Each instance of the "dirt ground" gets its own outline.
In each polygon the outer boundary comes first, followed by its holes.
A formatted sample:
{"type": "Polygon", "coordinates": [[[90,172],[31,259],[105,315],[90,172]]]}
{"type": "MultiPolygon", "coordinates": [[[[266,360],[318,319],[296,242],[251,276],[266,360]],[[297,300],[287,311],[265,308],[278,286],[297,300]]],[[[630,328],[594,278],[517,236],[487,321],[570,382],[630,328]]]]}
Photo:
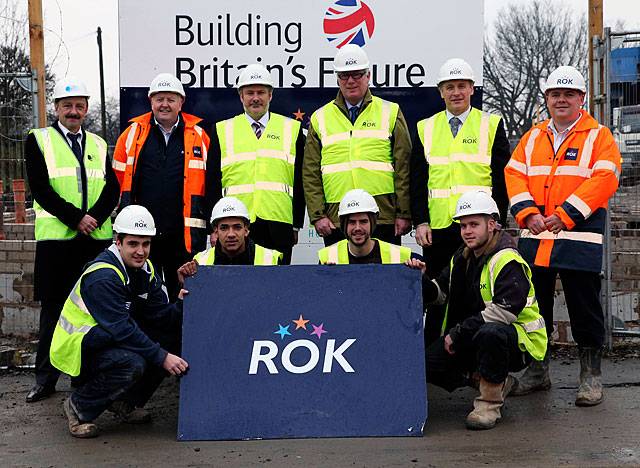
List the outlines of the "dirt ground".
{"type": "Polygon", "coordinates": [[[174,380],[166,380],[149,405],[155,420],[150,425],[134,426],[119,424],[109,415],[104,415],[97,421],[101,430],[100,438],[89,440],[74,440],[67,432],[61,408],[70,387],[66,377],[58,384],[58,393],[47,400],[29,405],[23,400],[34,379],[30,372],[4,371],[0,376],[0,466],[119,466],[299,466],[303,467],[320,466],[342,467],[353,466],[559,466],[640,466],[640,353],[637,348],[625,348],[607,357],[604,362],[605,401],[595,408],[577,408],[574,403],[579,367],[574,350],[556,351],[552,365],[553,386],[550,391],[507,400],[501,423],[491,431],[473,432],[465,429],[464,420],[475,394],[472,389],[460,389],[450,394],[433,386],[428,387],[428,416],[423,438],[369,438],[280,440],[217,442],[176,442],[178,395],[178,383],[174,380]]]}

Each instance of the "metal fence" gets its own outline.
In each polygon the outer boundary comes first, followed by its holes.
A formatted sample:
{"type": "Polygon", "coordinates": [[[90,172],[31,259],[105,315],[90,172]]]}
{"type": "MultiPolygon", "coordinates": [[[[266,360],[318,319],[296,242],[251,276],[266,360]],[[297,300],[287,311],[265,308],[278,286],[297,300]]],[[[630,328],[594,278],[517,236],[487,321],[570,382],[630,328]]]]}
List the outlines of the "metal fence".
{"type": "Polygon", "coordinates": [[[598,69],[602,63],[604,72],[595,74],[594,81],[598,90],[598,80],[604,81],[604,95],[595,101],[603,104],[596,113],[597,120],[607,124],[613,133],[623,158],[619,189],[610,201],[609,220],[605,241],[605,254],[603,292],[603,302],[605,310],[609,346],[613,341],[613,337],[631,336],[640,337],[640,92],[640,32],[613,32],[606,27],[603,40],[594,44],[594,68],[598,69]]]}

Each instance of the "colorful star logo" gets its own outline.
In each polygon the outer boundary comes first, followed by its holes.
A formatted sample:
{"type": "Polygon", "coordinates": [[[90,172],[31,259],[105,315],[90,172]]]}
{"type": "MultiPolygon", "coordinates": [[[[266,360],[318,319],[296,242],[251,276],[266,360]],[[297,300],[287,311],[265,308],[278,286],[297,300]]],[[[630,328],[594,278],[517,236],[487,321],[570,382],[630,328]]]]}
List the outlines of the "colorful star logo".
{"type": "Polygon", "coordinates": [[[296,326],[295,330],[302,328],[305,330],[307,329],[305,324],[309,322],[309,320],[305,320],[302,315],[301,313],[298,320],[292,320],[292,322],[296,324],[296,326]]]}
{"type": "Polygon", "coordinates": [[[279,328],[279,330],[275,331],[274,334],[279,334],[282,340],[286,335],[290,335],[292,334],[288,331],[290,325],[288,325],[285,327],[284,327],[280,324],[278,324],[279,328]]]}
{"type": "Polygon", "coordinates": [[[323,325],[325,324],[322,323],[318,326],[312,324],[313,330],[310,334],[313,335],[315,335],[319,338],[317,339],[321,339],[321,335],[328,332],[323,328],[323,325]]]}

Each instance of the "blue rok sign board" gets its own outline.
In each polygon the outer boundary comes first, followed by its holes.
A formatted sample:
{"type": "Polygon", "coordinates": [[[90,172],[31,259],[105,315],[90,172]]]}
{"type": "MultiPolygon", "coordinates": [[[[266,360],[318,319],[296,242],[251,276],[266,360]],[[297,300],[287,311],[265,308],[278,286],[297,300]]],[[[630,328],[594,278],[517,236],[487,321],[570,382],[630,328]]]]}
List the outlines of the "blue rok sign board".
{"type": "Polygon", "coordinates": [[[200,267],[197,275],[186,282],[190,293],[185,302],[183,333],[183,355],[190,365],[190,371],[181,381],[178,440],[219,440],[310,437],[385,436],[420,436],[427,416],[420,273],[400,265],[355,265],[351,266],[200,267]]]}

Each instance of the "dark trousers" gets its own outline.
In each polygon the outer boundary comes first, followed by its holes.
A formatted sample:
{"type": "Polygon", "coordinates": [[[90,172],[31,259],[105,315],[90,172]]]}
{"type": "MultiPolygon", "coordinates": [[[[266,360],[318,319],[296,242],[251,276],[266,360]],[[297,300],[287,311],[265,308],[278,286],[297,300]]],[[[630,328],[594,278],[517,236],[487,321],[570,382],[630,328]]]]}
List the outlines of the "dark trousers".
{"type": "Polygon", "coordinates": [[[477,371],[486,380],[492,383],[499,383],[505,380],[509,372],[516,372],[524,368],[530,360],[529,354],[519,351],[517,333],[513,326],[499,323],[484,323],[469,342],[454,341],[454,355],[448,354],[444,347],[444,337],[440,337],[426,349],[426,372],[427,382],[437,385],[449,391],[468,385],[470,374],[477,371]]]}
{"type": "MultiPolygon", "coordinates": [[[[95,419],[110,406],[113,401],[122,400],[127,402],[134,407],[143,407],[148,401],[168,374],[164,369],[147,361],[140,355],[132,351],[117,347],[107,347],[97,350],[83,349],[83,357],[81,374],[78,380],[80,386],[71,394],[71,403],[82,421],[91,421],[95,419]]],[[[180,354],[181,343],[180,330],[167,329],[157,324],[138,322],[140,328],[154,341],[159,342],[164,349],[173,354],[180,354]]]]}
{"type": "Polygon", "coordinates": [[[65,301],[79,278],[86,263],[92,260],[103,250],[111,244],[111,240],[99,241],[83,235],[78,235],[75,239],[64,241],[37,241],[36,246],[36,256],[34,272],[35,293],[36,299],[40,299],[41,307],[39,322],[39,338],[35,366],[36,384],[55,388],[60,372],[52,366],[49,359],[49,352],[53,334],[65,301]]]}
{"type": "MultiPolygon", "coordinates": [[[[427,274],[432,278],[437,277],[444,268],[448,266],[453,255],[463,242],[460,233],[460,227],[458,223],[455,223],[443,229],[436,229],[432,231],[432,245],[423,248],[423,255],[427,268],[427,274]]],[[[425,326],[425,345],[427,346],[437,340],[439,336],[445,312],[445,306],[433,305],[427,306],[427,312],[425,326]]]]}
{"type": "Polygon", "coordinates": [[[180,290],[177,273],[178,268],[187,262],[191,260],[192,256],[187,252],[185,247],[183,233],[170,233],[157,235],[153,238],[150,253],[150,259],[154,266],[156,275],[160,275],[163,280],[166,287],[170,302],[175,302],[180,290]]]}
{"type": "Polygon", "coordinates": [[[256,219],[256,221],[250,225],[250,230],[249,237],[257,244],[265,248],[277,250],[283,254],[282,265],[290,265],[291,259],[294,242],[293,231],[292,225],[286,223],[256,219]]]}
{"type": "MultiPolygon", "coordinates": [[[[373,237],[383,241],[397,245],[401,245],[401,236],[395,236],[395,224],[377,224],[372,236],[373,237]]],[[[340,229],[334,229],[330,235],[323,238],[325,247],[329,246],[346,238],[340,229]]]]}
{"type": "Polygon", "coordinates": [[[568,310],[573,338],[579,346],[600,348],[604,343],[605,334],[603,310],[600,301],[601,279],[599,274],[595,272],[539,267],[534,266],[532,270],[532,279],[541,314],[546,324],[547,334],[550,338],[553,331],[553,312],[556,277],[560,276],[568,310]]]}

